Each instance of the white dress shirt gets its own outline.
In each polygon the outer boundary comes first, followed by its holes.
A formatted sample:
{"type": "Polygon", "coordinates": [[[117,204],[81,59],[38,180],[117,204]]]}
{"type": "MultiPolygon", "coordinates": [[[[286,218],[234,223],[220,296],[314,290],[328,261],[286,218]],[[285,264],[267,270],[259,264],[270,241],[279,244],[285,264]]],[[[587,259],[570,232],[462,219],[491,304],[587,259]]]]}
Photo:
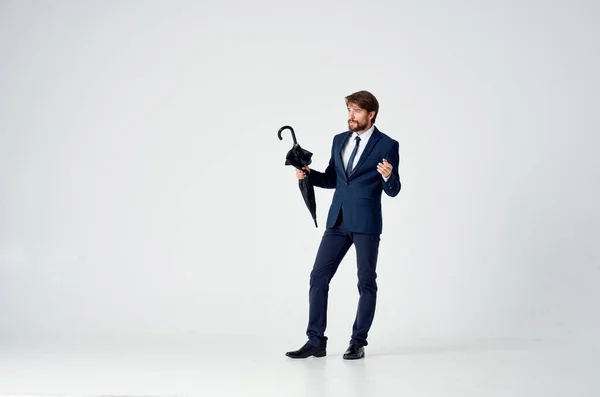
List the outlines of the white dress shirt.
{"type": "MultiPolygon", "coordinates": [[[[353,132],[351,136],[345,145],[342,150],[342,158],[344,169],[348,169],[348,163],[351,155],[356,145],[356,137],[359,136],[356,132],[353,132]]],[[[374,130],[374,125],[366,131],[360,135],[360,143],[356,154],[353,163],[353,169],[355,168],[364,151],[365,148],[374,130]]],[[[382,174],[382,177],[386,183],[389,178],[384,178],[382,174]]]]}

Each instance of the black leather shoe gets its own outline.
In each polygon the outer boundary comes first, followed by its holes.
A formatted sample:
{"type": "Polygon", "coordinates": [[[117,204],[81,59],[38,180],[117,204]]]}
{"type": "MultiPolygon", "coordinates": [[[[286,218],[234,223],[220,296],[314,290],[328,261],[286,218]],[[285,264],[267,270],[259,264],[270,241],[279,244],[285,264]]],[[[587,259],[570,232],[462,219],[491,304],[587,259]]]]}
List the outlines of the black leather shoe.
{"type": "Polygon", "coordinates": [[[294,351],[287,352],[286,355],[291,358],[306,358],[311,356],[320,357],[324,357],[326,354],[326,349],[321,349],[312,345],[307,342],[305,345],[298,350],[294,351]]]}
{"type": "Polygon", "coordinates": [[[355,344],[351,344],[346,351],[343,356],[343,358],[349,360],[358,359],[362,359],[364,356],[364,347],[355,344]]]}

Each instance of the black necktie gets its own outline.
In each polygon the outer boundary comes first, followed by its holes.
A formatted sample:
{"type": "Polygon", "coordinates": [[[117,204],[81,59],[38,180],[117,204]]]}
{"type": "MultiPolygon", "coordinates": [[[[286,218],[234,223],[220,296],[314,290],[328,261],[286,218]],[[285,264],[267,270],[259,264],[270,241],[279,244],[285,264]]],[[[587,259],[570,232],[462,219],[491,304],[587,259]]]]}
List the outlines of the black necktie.
{"type": "Polygon", "coordinates": [[[347,176],[349,176],[351,174],[353,167],[354,160],[358,150],[360,139],[360,138],[358,135],[355,139],[356,143],[353,151],[351,154],[347,167],[347,176]]]}

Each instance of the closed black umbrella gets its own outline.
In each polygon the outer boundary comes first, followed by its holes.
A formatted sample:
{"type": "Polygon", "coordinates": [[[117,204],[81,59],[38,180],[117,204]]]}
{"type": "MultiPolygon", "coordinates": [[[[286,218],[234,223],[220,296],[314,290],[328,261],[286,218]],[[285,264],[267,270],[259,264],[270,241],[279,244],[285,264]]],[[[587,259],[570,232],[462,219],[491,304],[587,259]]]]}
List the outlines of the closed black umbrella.
{"type": "MultiPolygon", "coordinates": [[[[281,134],[283,130],[289,129],[291,132],[294,144],[292,148],[287,152],[285,165],[291,165],[298,169],[300,169],[311,164],[312,153],[302,148],[297,142],[294,130],[291,126],[286,125],[280,128],[277,133],[280,140],[283,140],[281,134]]],[[[310,173],[306,172],[306,178],[299,180],[299,188],[306,205],[310,212],[314,221],[316,227],[318,227],[316,216],[316,203],[314,187],[310,178],[310,173]]]]}

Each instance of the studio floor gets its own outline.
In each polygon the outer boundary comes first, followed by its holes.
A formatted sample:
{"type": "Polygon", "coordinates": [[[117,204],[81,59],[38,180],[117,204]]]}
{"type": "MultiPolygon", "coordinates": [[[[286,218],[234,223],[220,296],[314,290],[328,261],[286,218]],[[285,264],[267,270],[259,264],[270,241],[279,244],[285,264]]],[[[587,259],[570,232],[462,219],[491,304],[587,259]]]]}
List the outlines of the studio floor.
{"type": "Polygon", "coordinates": [[[181,343],[177,346],[154,344],[115,345],[111,347],[57,344],[50,346],[6,345],[0,351],[0,396],[240,396],[270,397],[330,396],[477,397],[596,397],[600,395],[600,345],[562,341],[518,340],[480,340],[467,343],[417,343],[386,347],[368,347],[364,360],[346,361],[341,358],[344,350],[342,345],[329,348],[327,357],[293,360],[284,356],[285,351],[295,348],[286,344],[265,346],[258,341],[223,339],[196,343],[181,343]]]}

